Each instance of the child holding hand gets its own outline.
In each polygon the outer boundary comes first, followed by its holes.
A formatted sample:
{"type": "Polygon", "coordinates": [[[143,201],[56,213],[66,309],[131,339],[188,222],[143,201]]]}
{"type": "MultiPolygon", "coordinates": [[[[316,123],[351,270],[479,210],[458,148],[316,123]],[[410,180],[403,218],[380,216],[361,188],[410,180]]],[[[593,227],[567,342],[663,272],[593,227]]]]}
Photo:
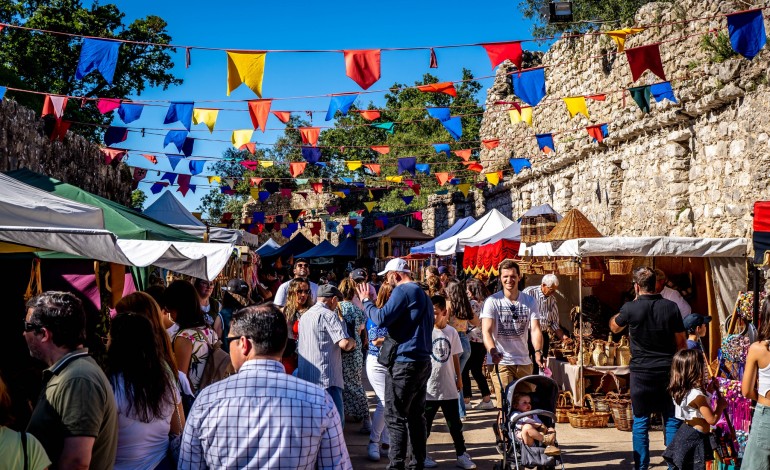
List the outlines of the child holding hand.
{"type": "MultiPolygon", "coordinates": [[[[531,447],[537,442],[540,442],[546,446],[544,453],[549,456],[555,456],[560,455],[560,450],[556,444],[555,437],[555,430],[546,426],[536,415],[531,415],[518,420],[515,425],[515,434],[518,439],[522,440],[526,446],[531,447]]],[[[515,418],[518,414],[530,411],[532,410],[531,402],[531,398],[528,394],[522,393],[515,393],[512,398],[513,406],[516,411],[511,418],[515,418]]]]}

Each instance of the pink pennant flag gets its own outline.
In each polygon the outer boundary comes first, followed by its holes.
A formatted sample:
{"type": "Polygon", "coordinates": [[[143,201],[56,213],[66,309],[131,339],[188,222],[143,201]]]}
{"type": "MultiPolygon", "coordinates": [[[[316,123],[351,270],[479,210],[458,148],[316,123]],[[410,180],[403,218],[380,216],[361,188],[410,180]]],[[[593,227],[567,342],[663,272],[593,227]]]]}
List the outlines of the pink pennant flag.
{"type": "Polygon", "coordinates": [[[250,100],[248,103],[249,113],[255,130],[260,129],[265,133],[267,118],[268,118],[272,101],[271,99],[260,99],[258,100],[250,100]]]}
{"type": "Polygon", "coordinates": [[[297,129],[299,129],[301,136],[302,141],[304,144],[308,144],[314,147],[318,144],[317,143],[320,131],[320,128],[316,127],[301,127],[297,129]]]}
{"type": "Polygon", "coordinates": [[[124,158],[128,151],[124,149],[104,148],[100,149],[100,150],[104,157],[104,162],[109,165],[115,161],[120,162],[124,158]]]}
{"type": "Polygon", "coordinates": [[[244,160],[240,162],[242,166],[243,166],[248,169],[253,171],[257,169],[259,167],[259,163],[258,161],[244,160]]]}
{"type": "Polygon", "coordinates": [[[68,99],[68,98],[64,96],[46,95],[44,102],[42,113],[42,117],[49,115],[53,115],[57,118],[62,118],[68,99]]]}
{"type": "Polygon", "coordinates": [[[418,221],[423,221],[422,211],[416,211],[412,213],[413,218],[418,221]]]}
{"type": "Polygon", "coordinates": [[[384,155],[388,154],[390,151],[390,147],[386,145],[383,145],[379,146],[371,146],[370,148],[376,152],[381,154],[384,155]]]}
{"type": "Polygon", "coordinates": [[[521,69],[522,57],[523,53],[520,41],[516,41],[514,42],[487,44],[482,44],[486,51],[492,64],[492,68],[494,68],[508,58],[520,71],[521,69]]]}
{"type": "Polygon", "coordinates": [[[291,198],[292,192],[290,188],[281,188],[280,191],[280,196],[286,198],[291,198]]]}
{"type": "Polygon", "coordinates": [[[378,49],[370,50],[343,50],[346,69],[346,74],[360,86],[365,90],[380,79],[381,73],[381,63],[380,59],[381,51],[378,49]]]}
{"type": "Polygon", "coordinates": [[[291,117],[291,112],[289,111],[272,111],[272,114],[277,118],[278,118],[282,123],[287,124],[291,117]]]}
{"type": "Polygon", "coordinates": [[[106,98],[99,98],[97,101],[97,108],[101,114],[105,114],[116,109],[120,107],[121,101],[120,99],[106,98]]]}
{"type": "Polygon", "coordinates": [[[259,185],[263,179],[264,178],[256,177],[250,177],[249,179],[249,183],[251,187],[254,187],[259,185]]]}

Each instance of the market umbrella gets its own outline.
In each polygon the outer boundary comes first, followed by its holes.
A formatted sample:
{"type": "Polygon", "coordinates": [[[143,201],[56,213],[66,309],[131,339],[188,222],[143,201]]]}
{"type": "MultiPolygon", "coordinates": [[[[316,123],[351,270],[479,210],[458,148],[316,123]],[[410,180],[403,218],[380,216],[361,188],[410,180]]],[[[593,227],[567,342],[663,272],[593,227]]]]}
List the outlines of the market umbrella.
{"type": "Polygon", "coordinates": [[[581,238],[599,238],[603,236],[581,211],[577,209],[573,208],[567,214],[553,229],[546,238],[547,241],[560,241],[581,238]]]}

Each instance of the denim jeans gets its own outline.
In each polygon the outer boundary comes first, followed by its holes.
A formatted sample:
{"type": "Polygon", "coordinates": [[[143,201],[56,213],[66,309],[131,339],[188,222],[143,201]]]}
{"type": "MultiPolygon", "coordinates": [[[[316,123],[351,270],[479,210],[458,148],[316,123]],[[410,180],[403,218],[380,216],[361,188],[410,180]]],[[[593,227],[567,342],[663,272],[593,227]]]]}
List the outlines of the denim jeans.
{"type": "MultiPolygon", "coordinates": [[[[632,436],[634,460],[634,470],[648,470],[650,460],[649,449],[649,438],[650,416],[647,416],[634,416],[632,432],[632,436]]],[[[665,444],[668,445],[676,433],[682,422],[681,420],[677,419],[668,413],[663,413],[663,417],[665,429],[665,444]]]]}
{"type": "Polygon", "coordinates": [[[344,406],[343,397],[343,390],[341,387],[331,386],[326,389],[333,401],[340,415],[340,419],[343,429],[345,422],[344,406]]]}
{"type": "MultiPolygon", "coordinates": [[[[458,335],[463,348],[463,352],[459,358],[460,368],[461,374],[464,369],[467,362],[471,355],[471,350],[470,341],[466,333],[458,332],[458,335]]],[[[466,408],[464,400],[464,394],[461,389],[459,396],[459,409],[460,417],[464,417],[466,414],[466,408]]]]}
{"type": "Polygon", "coordinates": [[[751,426],[751,430],[745,450],[741,468],[747,470],[766,470],[770,469],[770,407],[757,403],[755,409],[751,426]]]}
{"type": "Polygon", "coordinates": [[[410,441],[415,461],[417,470],[422,470],[426,454],[427,432],[425,418],[425,411],[427,383],[432,368],[430,361],[415,361],[413,362],[396,362],[390,370],[386,378],[385,390],[386,420],[390,437],[389,462],[388,469],[405,469],[408,444],[410,441]]]}

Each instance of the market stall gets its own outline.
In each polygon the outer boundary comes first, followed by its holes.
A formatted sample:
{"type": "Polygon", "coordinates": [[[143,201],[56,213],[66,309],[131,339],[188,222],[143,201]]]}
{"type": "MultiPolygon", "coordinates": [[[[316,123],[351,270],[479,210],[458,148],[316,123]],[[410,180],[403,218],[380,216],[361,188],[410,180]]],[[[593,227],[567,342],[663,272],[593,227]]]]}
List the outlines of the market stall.
{"type": "Polygon", "coordinates": [[[361,244],[361,252],[363,256],[380,260],[392,257],[400,257],[408,255],[411,248],[424,241],[432,239],[432,237],[422,232],[412,229],[401,224],[398,224],[383,231],[362,239],[361,244]]]}
{"type": "Polygon", "coordinates": [[[466,246],[480,243],[498,234],[509,226],[514,222],[508,218],[496,209],[492,209],[491,211],[459,233],[436,243],[435,253],[440,256],[451,256],[464,251],[466,246]]]}
{"type": "Polygon", "coordinates": [[[436,253],[436,243],[456,235],[472,225],[477,220],[472,217],[465,217],[455,222],[451,227],[441,234],[428,242],[420,245],[415,246],[410,249],[410,254],[416,255],[423,254],[432,255],[436,253]]]}
{"type": "Polygon", "coordinates": [[[463,258],[463,268],[465,272],[474,275],[480,272],[486,275],[494,274],[499,275],[497,267],[502,260],[509,258],[514,259],[518,258],[518,253],[520,244],[521,230],[521,226],[519,222],[514,222],[499,233],[481,242],[466,246],[463,258]]]}

